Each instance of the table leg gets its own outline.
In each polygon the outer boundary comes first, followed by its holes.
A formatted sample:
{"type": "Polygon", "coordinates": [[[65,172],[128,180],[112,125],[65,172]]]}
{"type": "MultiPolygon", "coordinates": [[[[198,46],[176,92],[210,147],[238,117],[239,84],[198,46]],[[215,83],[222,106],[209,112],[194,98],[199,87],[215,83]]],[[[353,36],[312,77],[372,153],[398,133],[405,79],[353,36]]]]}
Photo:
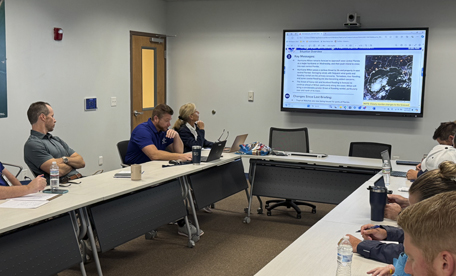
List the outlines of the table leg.
{"type": "MultiPolygon", "coordinates": [[[[195,225],[197,233],[191,237],[189,237],[192,241],[197,242],[198,242],[200,238],[199,233],[200,231],[199,224],[196,213],[196,209],[195,209],[193,197],[190,189],[191,189],[186,175],[178,178],[179,182],[183,186],[185,191],[186,191],[186,196],[183,198],[186,198],[189,203],[190,206],[192,211],[195,225]]],[[[185,218],[187,226],[188,228],[188,222],[187,215],[185,218]]]]}
{"type": "Polygon", "coordinates": [[[249,201],[248,207],[247,210],[247,215],[244,219],[243,222],[249,224],[251,219],[250,218],[251,206],[253,194],[253,188],[255,176],[256,169],[256,165],[255,163],[251,163],[250,169],[252,173],[251,175],[250,196],[248,197],[249,201]]]}
{"type": "Polygon", "coordinates": [[[80,209],[80,218],[81,220],[85,220],[85,222],[87,225],[86,230],[87,228],[88,234],[88,235],[92,248],[93,255],[97,270],[99,276],[102,276],[103,274],[101,269],[101,265],[99,259],[96,245],[94,236],[89,217],[87,211],[86,207],[80,209]]]}
{"type": "MultiPolygon", "coordinates": [[[[77,240],[81,249],[81,238],[80,240],[79,235],[81,232],[82,223],[81,226],[81,228],[78,224],[76,214],[74,210],[70,212],[69,213],[70,217],[72,222],[76,237],[78,237],[78,239],[77,240]]],[[[83,252],[81,252],[81,260],[82,258],[80,265],[81,274],[84,276],[86,276],[87,275],[85,269],[84,263],[85,259],[85,253],[83,252]]]]}

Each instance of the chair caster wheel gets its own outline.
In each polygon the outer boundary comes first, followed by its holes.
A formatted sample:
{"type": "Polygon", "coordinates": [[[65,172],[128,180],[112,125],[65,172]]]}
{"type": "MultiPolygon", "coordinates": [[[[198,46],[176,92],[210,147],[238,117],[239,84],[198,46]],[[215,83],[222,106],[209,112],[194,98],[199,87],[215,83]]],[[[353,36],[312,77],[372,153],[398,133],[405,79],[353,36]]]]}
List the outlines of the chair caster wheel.
{"type": "Polygon", "coordinates": [[[263,214],[263,209],[262,208],[258,208],[257,211],[258,214],[263,214]]]}
{"type": "Polygon", "coordinates": [[[243,221],[244,223],[249,224],[250,222],[250,217],[245,217],[243,221]]]}
{"type": "Polygon", "coordinates": [[[267,211],[267,216],[271,216],[272,215],[271,211],[267,211]]]}
{"type": "Polygon", "coordinates": [[[297,219],[301,219],[301,214],[297,214],[297,219]]]}
{"type": "Polygon", "coordinates": [[[153,230],[151,231],[146,233],[145,235],[145,239],[147,240],[151,240],[157,237],[157,231],[153,230]]]}
{"type": "Polygon", "coordinates": [[[316,209],[312,209],[312,213],[315,214],[316,213],[316,209]]]}

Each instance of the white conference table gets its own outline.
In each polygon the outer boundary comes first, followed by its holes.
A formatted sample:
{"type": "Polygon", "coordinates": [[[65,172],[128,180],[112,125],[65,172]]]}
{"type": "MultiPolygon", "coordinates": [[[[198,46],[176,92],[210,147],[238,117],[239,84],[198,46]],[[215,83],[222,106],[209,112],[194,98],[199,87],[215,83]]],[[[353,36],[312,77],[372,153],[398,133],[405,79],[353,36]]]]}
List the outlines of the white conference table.
{"type": "MultiPolygon", "coordinates": [[[[114,178],[114,174],[129,169],[119,169],[96,175],[75,180],[74,182],[82,182],[79,184],[73,184],[65,189],[70,191],[57,198],[52,200],[47,204],[35,209],[14,209],[0,208],[0,234],[24,226],[55,216],[87,206],[125,194],[160,184],[173,179],[227,163],[239,158],[239,155],[225,153],[223,157],[219,160],[199,164],[201,165],[186,165],[163,168],[161,167],[169,162],[161,161],[155,161],[142,164],[142,169],[144,172],[140,181],[133,181],[123,178],[114,178]]],[[[7,200],[0,200],[0,204],[6,201],[7,200]]]]}
{"type": "MultiPolygon", "coordinates": [[[[387,219],[382,222],[370,221],[369,191],[366,189],[382,176],[377,174],[367,181],[318,222],[314,225],[258,272],[256,276],[275,275],[335,275],[337,266],[337,244],[342,237],[346,234],[351,234],[360,238],[360,234],[354,232],[360,229],[361,225],[369,223],[376,224],[397,226],[397,222],[387,219]]],[[[352,276],[367,275],[367,271],[376,267],[381,267],[387,264],[364,258],[358,254],[354,253],[352,265],[352,276]]],[[[408,197],[408,192],[399,192],[398,188],[412,185],[411,182],[404,178],[396,177],[391,177],[391,182],[388,189],[393,191],[393,194],[397,194],[408,197]]],[[[412,166],[396,166],[394,163],[394,169],[399,170],[406,171],[413,168],[412,166]]]]}
{"type": "MultiPolygon", "coordinates": [[[[143,175],[141,181],[131,181],[130,179],[114,178],[114,174],[125,169],[120,169],[80,179],[81,184],[74,184],[67,188],[70,192],[53,200],[49,203],[37,209],[6,209],[0,208],[0,233],[6,232],[56,216],[143,189],[214,167],[226,164],[240,158],[265,158],[265,156],[252,156],[224,153],[220,160],[194,165],[187,165],[162,168],[162,164],[167,166],[168,162],[155,161],[142,164],[143,175]]],[[[353,206],[354,202],[361,206],[365,206],[357,197],[364,197],[365,203],[368,208],[368,191],[364,186],[374,182],[368,181],[319,222],[315,225],[260,271],[258,275],[273,275],[277,265],[282,263],[290,257],[288,252],[299,251],[304,253],[309,251],[300,250],[301,246],[308,247],[314,244],[321,252],[316,254],[317,251],[309,255],[299,257],[301,263],[305,268],[307,262],[302,262],[313,255],[321,256],[330,253],[327,258],[314,257],[314,266],[322,261],[329,262],[329,266],[335,265],[336,245],[334,250],[330,249],[333,239],[335,244],[346,232],[351,232],[362,224],[369,223],[368,218],[364,221],[364,216],[370,213],[368,209],[361,212],[362,208],[353,208],[355,216],[352,216],[353,221],[340,222],[346,213],[339,206],[353,206]],[[320,246],[315,242],[314,232],[328,243],[320,246]],[[338,229],[337,233],[332,233],[333,229],[338,229]],[[326,229],[326,233],[320,229],[326,229]],[[334,225],[344,225],[343,227],[334,225]]],[[[280,161],[333,166],[342,166],[376,169],[381,168],[381,162],[377,160],[340,156],[329,156],[324,158],[293,156],[286,157],[274,156],[267,156],[266,158],[280,161]]],[[[302,272],[302,267],[283,263],[287,270],[278,269],[280,275],[285,271],[290,271],[289,275],[294,275],[296,271],[302,272]]],[[[361,263],[367,262],[369,266],[373,261],[362,259],[361,263]]],[[[393,169],[398,170],[393,164],[393,169]]],[[[396,184],[392,183],[391,187],[396,184]]]]}
{"type": "MultiPolygon", "coordinates": [[[[94,205],[144,189],[160,185],[160,184],[214,167],[224,165],[240,158],[238,155],[226,153],[221,159],[196,165],[185,165],[162,168],[162,165],[168,165],[168,162],[153,161],[142,165],[143,172],[141,181],[133,181],[123,178],[114,178],[114,174],[126,169],[120,169],[93,176],[78,179],[72,182],[82,182],[79,184],[73,184],[67,188],[69,192],[58,197],[52,200],[47,204],[35,209],[12,209],[0,208],[0,234],[11,234],[16,235],[23,230],[27,232],[29,228],[20,228],[25,226],[32,225],[31,227],[35,227],[37,222],[46,223],[53,220],[46,220],[67,213],[74,217],[74,211],[79,210],[80,220],[86,222],[86,228],[80,228],[79,231],[88,231],[90,242],[95,249],[95,243],[89,219],[87,217],[87,212],[86,207],[94,205]],[[22,229],[19,231],[8,232],[17,229],[22,229]]],[[[99,275],[102,275],[101,268],[96,252],[93,252],[99,275]]],[[[81,262],[81,272],[85,275],[83,264],[81,262]]],[[[183,204],[184,198],[180,197],[181,199],[179,204],[183,204]]],[[[34,259],[27,255],[26,259],[34,259]]],[[[23,263],[24,259],[16,259],[23,263]]],[[[179,188],[179,195],[183,192],[179,188]]],[[[79,235],[75,228],[75,235],[79,235]]],[[[73,225],[76,219],[72,219],[73,225]]],[[[194,202],[190,201],[191,207],[194,202]]],[[[5,200],[0,200],[1,204],[5,200]]],[[[188,185],[184,183],[183,186],[188,185]]]]}

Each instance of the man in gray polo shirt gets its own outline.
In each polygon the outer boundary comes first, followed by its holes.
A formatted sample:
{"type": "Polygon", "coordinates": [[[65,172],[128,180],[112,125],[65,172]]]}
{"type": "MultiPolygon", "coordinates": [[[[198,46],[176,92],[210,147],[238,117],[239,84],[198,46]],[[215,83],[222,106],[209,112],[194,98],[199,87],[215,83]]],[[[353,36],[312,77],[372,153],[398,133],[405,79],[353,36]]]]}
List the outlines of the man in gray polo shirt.
{"type": "Polygon", "coordinates": [[[52,162],[56,162],[59,167],[60,182],[63,183],[82,177],[82,175],[76,170],[85,167],[85,163],[82,157],[72,149],[60,138],[49,134],[54,128],[56,121],[54,117],[54,112],[51,106],[45,102],[37,102],[30,105],[27,114],[29,120],[32,126],[31,134],[24,146],[24,160],[28,166],[36,176],[43,174],[49,180],[50,169],[52,162]]]}

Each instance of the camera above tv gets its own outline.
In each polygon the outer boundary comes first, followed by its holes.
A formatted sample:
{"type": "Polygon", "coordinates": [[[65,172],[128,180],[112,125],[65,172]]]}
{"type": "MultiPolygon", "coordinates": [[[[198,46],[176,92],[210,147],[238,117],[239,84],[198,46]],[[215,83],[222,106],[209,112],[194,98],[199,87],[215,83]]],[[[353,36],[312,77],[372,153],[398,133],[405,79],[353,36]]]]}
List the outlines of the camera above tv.
{"type": "Polygon", "coordinates": [[[405,117],[423,117],[423,111],[428,33],[428,28],[396,28],[394,29],[353,29],[331,30],[284,30],[283,37],[283,66],[281,104],[281,111],[364,115],[398,116],[405,117]]]}

